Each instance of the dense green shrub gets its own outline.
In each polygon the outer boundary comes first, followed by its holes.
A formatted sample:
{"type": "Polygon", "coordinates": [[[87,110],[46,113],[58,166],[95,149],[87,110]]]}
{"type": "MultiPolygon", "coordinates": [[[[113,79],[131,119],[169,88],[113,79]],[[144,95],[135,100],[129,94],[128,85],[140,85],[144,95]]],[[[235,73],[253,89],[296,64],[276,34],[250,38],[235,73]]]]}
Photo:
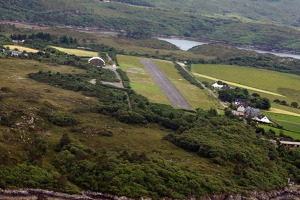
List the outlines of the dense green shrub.
{"type": "Polygon", "coordinates": [[[55,125],[60,126],[70,126],[75,125],[79,123],[74,116],[75,115],[73,115],[69,113],[62,113],[60,114],[59,114],[48,116],[48,120],[55,125]]]}

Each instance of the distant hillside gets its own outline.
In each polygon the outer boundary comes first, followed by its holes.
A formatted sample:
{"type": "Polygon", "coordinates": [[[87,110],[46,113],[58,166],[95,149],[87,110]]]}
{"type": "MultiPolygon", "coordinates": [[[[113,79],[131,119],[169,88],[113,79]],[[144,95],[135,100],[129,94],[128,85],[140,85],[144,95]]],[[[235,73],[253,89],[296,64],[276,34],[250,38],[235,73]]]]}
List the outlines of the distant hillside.
{"type": "Polygon", "coordinates": [[[300,75],[300,70],[298,66],[300,66],[300,61],[297,59],[286,58],[282,58],[275,56],[271,54],[263,54],[255,52],[256,51],[241,50],[234,47],[220,44],[211,44],[207,45],[202,45],[194,47],[188,51],[195,53],[207,56],[217,56],[217,59],[210,62],[215,63],[220,63],[234,65],[245,66],[249,66],[259,68],[294,74],[300,75]]]}
{"type": "MultiPolygon", "coordinates": [[[[48,1],[44,0],[37,1],[37,0],[28,1],[0,0],[1,7],[0,10],[0,19],[23,21],[33,23],[52,25],[67,25],[91,27],[97,27],[109,29],[124,30],[135,35],[146,36],[150,34],[172,35],[219,40],[235,44],[260,45],[266,45],[272,48],[295,50],[300,50],[300,31],[292,28],[281,26],[249,22],[236,18],[229,18],[221,16],[213,16],[201,15],[194,13],[181,12],[176,10],[164,10],[162,9],[170,4],[155,4],[151,2],[157,8],[127,5],[129,3],[137,5],[136,1],[123,1],[127,4],[123,4],[112,2],[106,2],[82,0],[77,1],[69,0],[52,0],[48,1]]],[[[210,14],[214,14],[213,10],[210,14]]]]}
{"type": "Polygon", "coordinates": [[[240,15],[249,19],[262,21],[269,22],[276,22],[300,27],[300,14],[299,10],[300,6],[300,0],[238,0],[240,1],[232,0],[224,0],[220,1],[216,0],[191,0],[182,2],[182,0],[165,0],[161,1],[153,0],[148,1],[160,8],[177,10],[182,11],[194,13],[205,14],[218,14],[231,16],[234,15],[240,15]]]}

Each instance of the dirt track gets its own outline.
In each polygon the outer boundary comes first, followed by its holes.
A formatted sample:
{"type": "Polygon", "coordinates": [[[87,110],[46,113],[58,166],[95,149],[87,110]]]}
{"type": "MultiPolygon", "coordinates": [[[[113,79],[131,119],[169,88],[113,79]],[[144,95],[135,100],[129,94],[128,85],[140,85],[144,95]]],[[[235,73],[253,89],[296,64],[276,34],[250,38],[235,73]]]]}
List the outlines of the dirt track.
{"type": "Polygon", "coordinates": [[[171,82],[159,68],[156,64],[149,60],[141,59],[140,62],[144,65],[148,72],[162,90],[169,100],[173,106],[178,107],[190,109],[192,108],[191,106],[184,97],[179,91],[171,82]]]}

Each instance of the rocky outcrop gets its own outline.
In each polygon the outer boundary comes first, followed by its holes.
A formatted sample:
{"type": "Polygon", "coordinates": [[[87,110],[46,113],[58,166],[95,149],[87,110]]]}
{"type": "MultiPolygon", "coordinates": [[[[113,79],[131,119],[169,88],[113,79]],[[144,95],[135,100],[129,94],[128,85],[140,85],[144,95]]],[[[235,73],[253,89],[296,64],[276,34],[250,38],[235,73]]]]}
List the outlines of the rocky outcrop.
{"type": "MultiPolygon", "coordinates": [[[[13,199],[22,198],[22,200],[41,199],[52,199],[75,200],[133,200],[135,199],[124,197],[125,196],[119,197],[115,195],[94,192],[90,192],[86,191],[79,195],[69,194],[39,189],[32,189],[10,190],[4,190],[0,189],[0,199],[13,199]]],[[[206,196],[201,197],[200,200],[272,200],[295,199],[300,199],[300,190],[299,186],[297,190],[290,190],[288,189],[276,191],[265,192],[249,191],[247,197],[238,194],[225,194],[206,196]]],[[[151,200],[151,198],[142,197],[140,200],[151,200]]],[[[161,200],[172,200],[174,199],[168,198],[164,198],[161,200]]],[[[197,198],[190,198],[191,200],[195,200],[197,198]]]]}

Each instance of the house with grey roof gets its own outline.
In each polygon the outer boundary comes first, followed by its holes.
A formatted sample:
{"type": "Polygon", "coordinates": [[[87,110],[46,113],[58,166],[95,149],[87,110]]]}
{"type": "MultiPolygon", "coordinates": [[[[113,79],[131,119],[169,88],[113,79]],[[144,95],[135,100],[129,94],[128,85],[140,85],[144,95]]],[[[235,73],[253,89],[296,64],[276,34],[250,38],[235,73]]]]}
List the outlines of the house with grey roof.
{"type": "Polygon", "coordinates": [[[255,117],[259,115],[260,109],[254,108],[249,106],[247,107],[246,108],[244,113],[246,116],[250,116],[255,117]]]}

